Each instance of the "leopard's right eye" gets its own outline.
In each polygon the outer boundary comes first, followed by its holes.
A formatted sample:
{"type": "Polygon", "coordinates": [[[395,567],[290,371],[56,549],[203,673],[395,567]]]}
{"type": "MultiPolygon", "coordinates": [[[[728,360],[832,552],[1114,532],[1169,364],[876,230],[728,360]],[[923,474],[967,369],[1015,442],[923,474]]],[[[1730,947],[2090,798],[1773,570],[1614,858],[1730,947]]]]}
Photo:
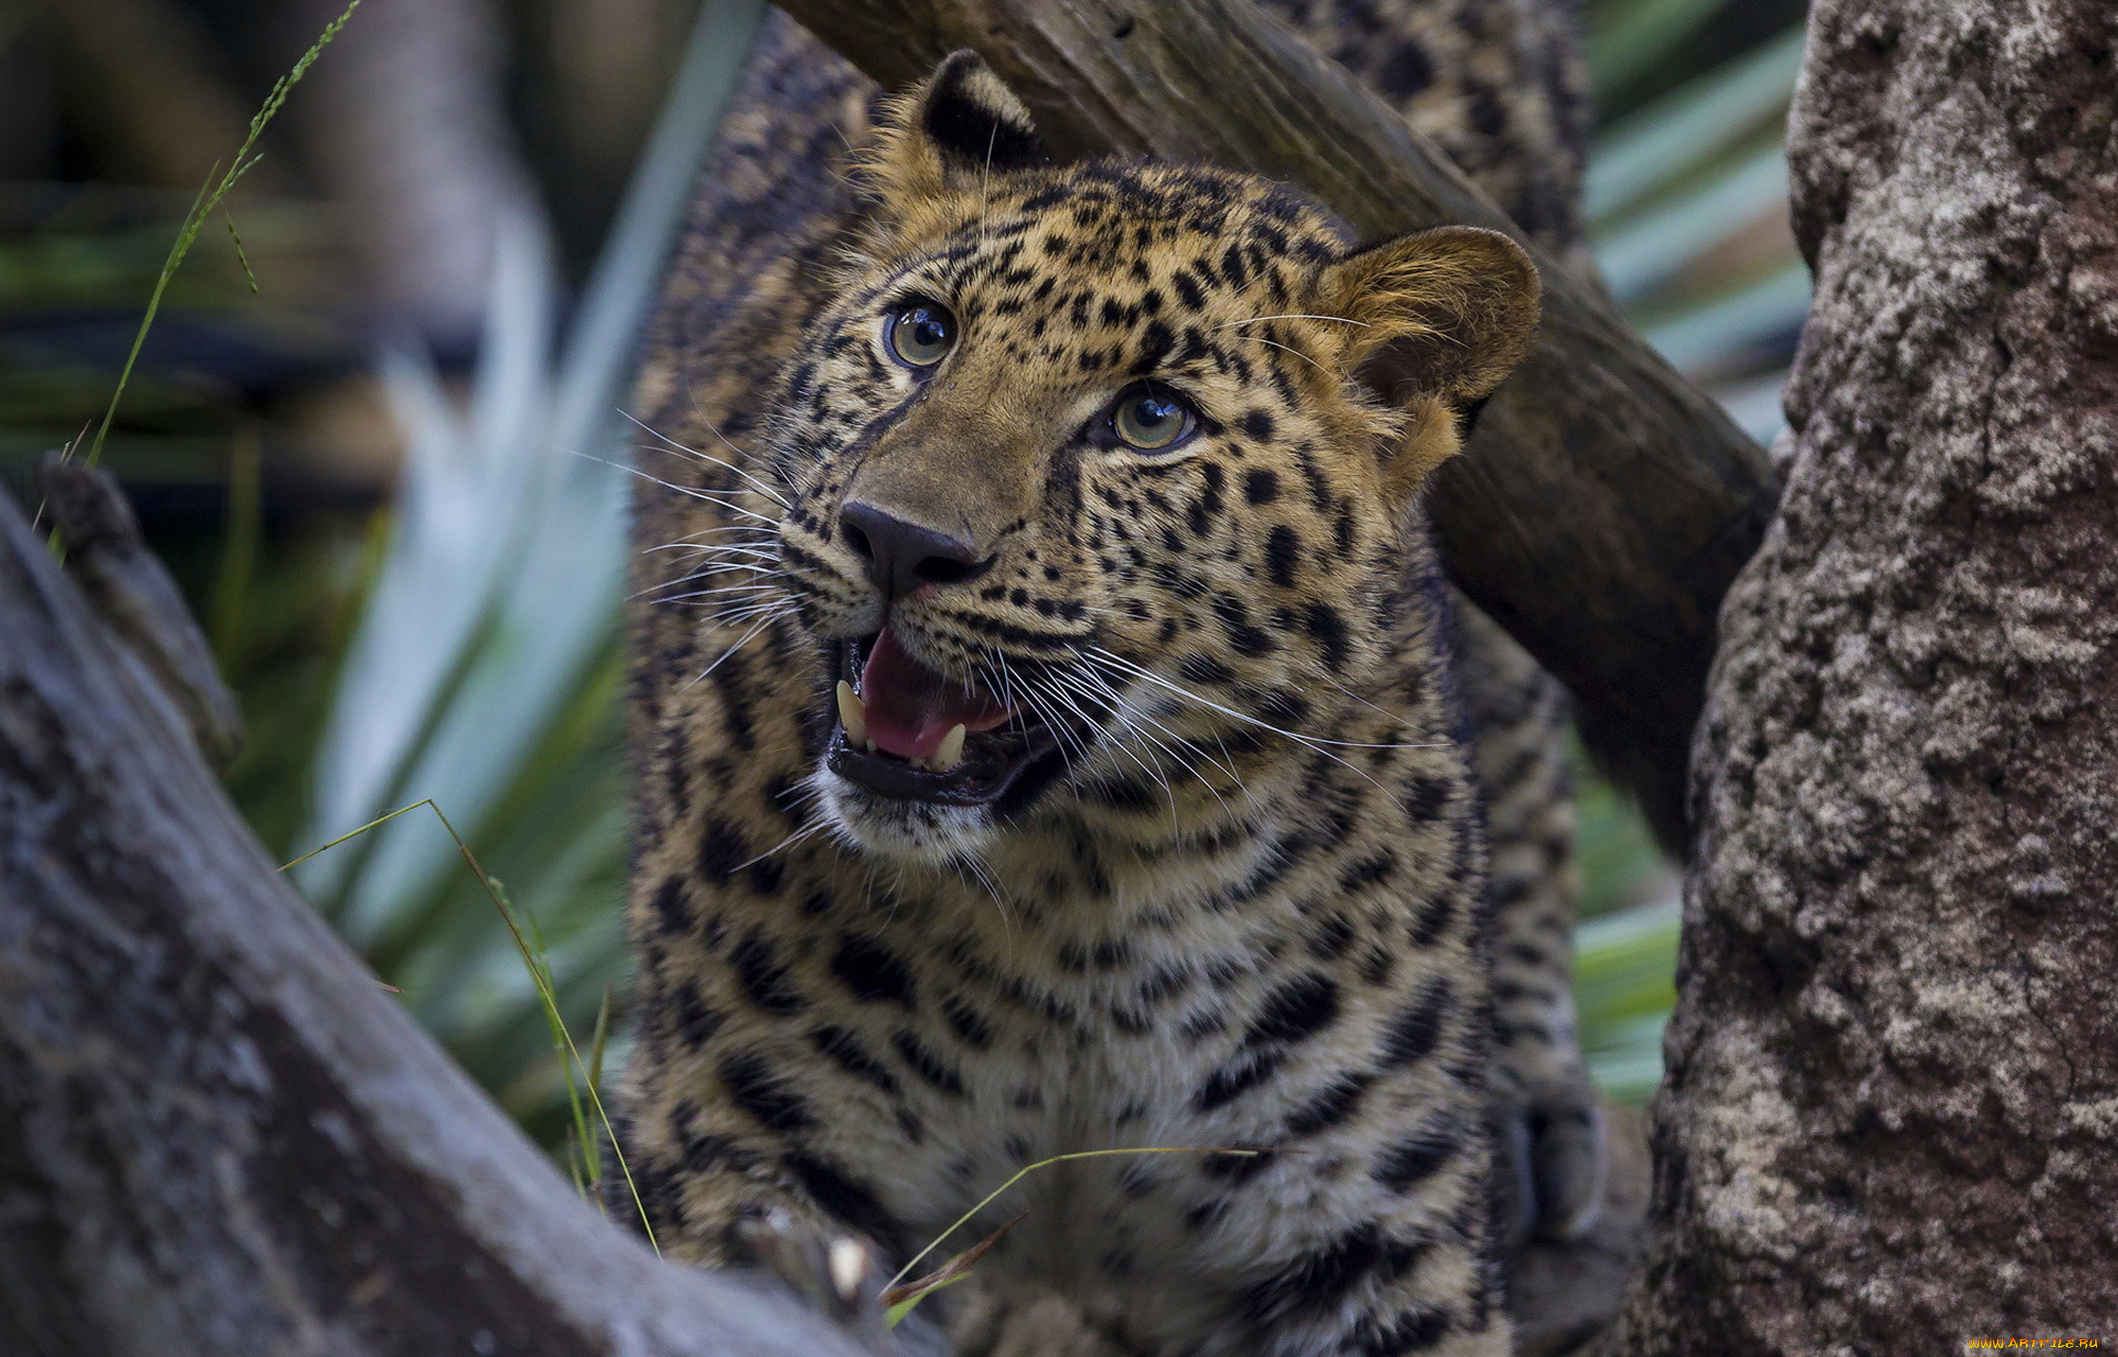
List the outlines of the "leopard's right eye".
{"type": "Polygon", "coordinates": [[[1145,382],[1129,388],[1118,397],[1108,415],[1110,426],[1118,438],[1137,452],[1169,452],[1179,446],[1197,427],[1196,409],[1186,397],[1161,383],[1145,382]]]}
{"type": "Polygon", "coordinates": [[[955,319],[947,309],[935,303],[915,299],[893,310],[885,317],[885,343],[892,356],[907,366],[916,369],[932,368],[945,358],[955,342],[957,327],[955,319]]]}

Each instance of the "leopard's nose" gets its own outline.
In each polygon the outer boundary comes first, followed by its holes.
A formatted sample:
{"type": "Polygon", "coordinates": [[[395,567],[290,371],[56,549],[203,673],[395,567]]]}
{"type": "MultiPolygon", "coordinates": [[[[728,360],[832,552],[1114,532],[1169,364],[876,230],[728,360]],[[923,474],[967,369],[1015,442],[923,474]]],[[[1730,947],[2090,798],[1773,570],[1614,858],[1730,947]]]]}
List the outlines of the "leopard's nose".
{"type": "Polygon", "coordinates": [[[869,578],[888,600],[904,596],[926,584],[962,583],[976,578],[990,569],[995,557],[980,555],[975,544],[906,519],[864,502],[853,502],[841,509],[840,523],[849,547],[862,558],[869,578]]]}

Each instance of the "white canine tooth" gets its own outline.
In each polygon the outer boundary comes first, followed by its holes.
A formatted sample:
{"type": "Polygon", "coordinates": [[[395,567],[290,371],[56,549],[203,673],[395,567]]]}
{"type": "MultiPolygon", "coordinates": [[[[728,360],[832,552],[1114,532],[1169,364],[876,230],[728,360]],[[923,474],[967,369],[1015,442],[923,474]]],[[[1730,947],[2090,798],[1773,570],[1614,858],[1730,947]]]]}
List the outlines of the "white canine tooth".
{"type": "Polygon", "coordinates": [[[961,760],[967,733],[966,726],[958,722],[944,737],[929,758],[929,766],[934,772],[945,773],[952,770],[961,760]]]}
{"type": "Polygon", "coordinates": [[[841,679],[836,686],[837,706],[848,744],[855,746],[868,746],[872,753],[872,747],[869,743],[864,703],[848,681],[841,679]]]}

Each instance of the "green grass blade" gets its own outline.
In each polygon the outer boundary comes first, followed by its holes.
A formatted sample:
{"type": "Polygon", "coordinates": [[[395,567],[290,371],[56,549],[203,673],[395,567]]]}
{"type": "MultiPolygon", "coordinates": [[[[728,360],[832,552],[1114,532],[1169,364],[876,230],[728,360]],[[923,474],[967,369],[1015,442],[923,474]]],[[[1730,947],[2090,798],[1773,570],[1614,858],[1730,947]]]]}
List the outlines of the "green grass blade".
{"type": "Polygon", "coordinates": [[[256,143],[293,88],[348,21],[362,0],[351,0],[344,11],[332,21],[288,73],[277,81],[249,125],[248,134],[230,164],[231,168],[216,181],[210,173],[189,210],[157,280],[110,399],[96,431],[86,459],[91,467],[98,462],[118,407],[168,287],[208,218],[241,178],[258,162],[254,152],[256,143]]]}
{"type": "Polygon", "coordinates": [[[387,813],[339,836],[301,856],[281,865],[277,870],[282,873],[289,871],[344,843],[422,807],[432,807],[438,816],[440,812],[430,799],[423,799],[387,813]]]}
{"type": "Polygon", "coordinates": [[[1691,308],[1663,323],[1647,325],[1643,335],[1653,347],[1681,371],[1695,373],[1729,361],[1768,340],[1800,328],[1807,312],[1812,290],[1809,269],[1797,257],[1769,275],[1691,308]]]}
{"type": "Polygon", "coordinates": [[[1675,999],[1673,979],[1681,908],[1673,898],[1588,921],[1576,929],[1574,990],[1583,1056],[1593,1081],[1606,1096],[1637,1105],[1652,1093],[1661,1076],[1660,1037],[1675,999]]]}
{"type": "Polygon", "coordinates": [[[1622,304],[1638,300],[1718,243],[1769,214],[1783,210],[1788,195],[1788,171],[1782,150],[1776,143],[1762,147],[1702,187],[1642,216],[1603,237],[1596,246],[1596,257],[1614,295],[1622,304]]]}
{"type": "Polygon", "coordinates": [[[255,424],[247,421],[239,425],[230,448],[227,510],[221,551],[209,611],[211,639],[216,662],[223,673],[235,673],[245,632],[245,618],[262,534],[261,437],[255,424]]]}
{"type": "MultiPolygon", "coordinates": [[[[613,987],[606,983],[597,1012],[591,1038],[587,1081],[589,1086],[600,1091],[603,1080],[603,1072],[613,1006],[613,987]]],[[[601,1181],[601,1157],[591,1144],[583,1144],[580,1150],[584,1175],[592,1193],[601,1181]]]]}
{"type": "MultiPolygon", "coordinates": [[[[532,977],[562,1061],[570,1060],[568,1078],[573,1067],[587,1068],[558,1009],[546,956],[524,931],[499,882],[483,869],[470,847],[446,813],[430,797],[382,816],[278,868],[282,873],[351,839],[423,806],[431,809],[503,920],[519,956],[532,977]]],[[[586,1091],[625,1180],[649,1243],[659,1255],[660,1249],[628,1165],[596,1086],[591,1082],[586,1091]]]]}
{"type": "Polygon", "coordinates": [[[128,385],[169,284],[196,237],[201,221],[200,204],[205,201],[211,185],[210,181],[201,187],[190,208],[153,287],[143,318],[136,332],[111,397],[94,435],[87,460],[90,466],[97,464],[120,401],[128,385]]]}
{"type": "Polygon", "coordinates": [[[251,293],[257,296],[260,292],[258,281],[245,252],[232,212],[223,216],[234,247],[238,261],[244,273],[251,293]]]}

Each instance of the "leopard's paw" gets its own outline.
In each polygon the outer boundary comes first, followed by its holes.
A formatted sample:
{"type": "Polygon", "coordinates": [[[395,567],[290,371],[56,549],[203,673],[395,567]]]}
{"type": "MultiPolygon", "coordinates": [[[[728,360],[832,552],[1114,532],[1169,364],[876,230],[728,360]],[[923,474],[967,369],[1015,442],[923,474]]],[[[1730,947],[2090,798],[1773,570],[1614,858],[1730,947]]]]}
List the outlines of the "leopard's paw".
{"type": "Polygon", "coordinates": [[[1578,1239],[1593,1226],[1603,1203],[1606,1169],[1603,1121],[1596,1092],[1584,1068],[1576,1061],[1566,1061],[1496,1080],[1489,1112],[1496,1142],[1495,1172],[1509,1247],[1517,1247],[1534,1235],[1563,1240],[1578,1239]]]}
{"type": "Polygon", "coordinates": [[[994,1292],[974,1287],[964,1299],[952,1331],[952,1352],[980,1357],[1135,1357],[1105,1335],[1074,1302],[1053,1292],[994,1292]]]}
{"type": "Polygon", "coordinates": [[[832,1321],[870,1346],[879,1344],[884,1336],[886,1311],[881,1297],[890,1276],[882,1253],[871,1241],[851,1233],[831,1231],[801,1220],[783,1207],[769,1207],[741,1220],[734,1232],[749,1262],[787,1285],[832,1321]]]}

